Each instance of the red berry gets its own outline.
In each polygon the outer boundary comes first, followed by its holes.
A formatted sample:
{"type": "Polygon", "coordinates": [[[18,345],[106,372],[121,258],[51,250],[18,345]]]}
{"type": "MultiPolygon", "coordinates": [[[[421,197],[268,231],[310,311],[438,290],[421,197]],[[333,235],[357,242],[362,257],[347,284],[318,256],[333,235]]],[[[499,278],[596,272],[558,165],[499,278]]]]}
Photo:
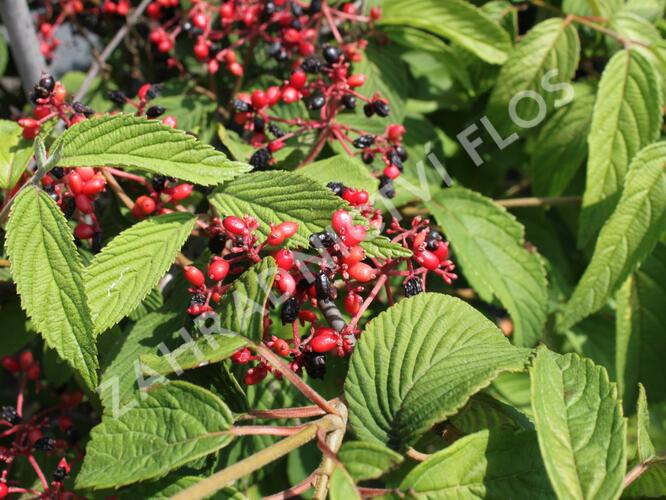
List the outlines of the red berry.
{"type": "Polygon", "coordinates": [[[152,198],[148,196],[143,195],[138,197],[135,203],[135,207],[144,215],[150,215],[155,211],[156,207],[156,203],[152,198]]]}
{"type": "Polygon", "coordinates": [[[172,49],[173,45],[173,41],[169,38],[164,38],[163,40],[159,42],[158,46],[158,50],[163,53],[167,53],[172,49]]]}
{"type": "Polygon", "coordinates": [[[448,259],[449,253],[449,249],[448,242],[444,242],[440,241],[436,250],[433,252],[441,262],[445,261],[448,259]]]}
{"type": "Polygon", "coordinates": [[[284,234],[285,238],[289,238],[297,233],[299,227],[297,223],[291,221],[287,221],[278,225],[278,229],[284,234]]]}
{"type": "Polygon", "coordinates": [[[400,142],[406,130],[403,125],[396,124],[392,124],[387,127],[387,136],[391,141],[396,142],[400,142]]]}
{"type": "Polygon", "coordinates": [[[85,214],[89,214],[93,213],[94,209],[93,203],[90,198],[82,194],[80,194],[75,197],[75,203],[77,207],[81,212],[85,214]]]}
{"type": "Polygon", "coordinates": [[[155,3],[151,3],[147,8],[146,11],[148,15],[151,19],[158,20],[161,16],[161,10],[159,5],[155,3]]]}
{"type": "Polygon", "coordinates": [[[39,379],[41,372],[41,370],[39,364],[35,363],[27,369],[26,374],[28,380],[34,381],[39,379]]]}
{"type": "Polygon", "coordinates": [[[219,9],[219,13],[221,18],[225,19],[229,19],[233,17],[234,11],[234,6],[233,2],[226,2],[221,5],[219,9]]]}
{"type": "Polygon", "coordinates": [[[82,180],[87,182],[88,181],[92,179],[95,175],[95,171],[93,168],[89,167],[80,167],[76,169],[76,172],[80,175],[82,180]]]}
{"type": "Polygon", "coordinates": [[[283,339],[278,339],[273,342],[272,348],[274,352],[281,356],[285,357],[289,355],[291,351],[288,343],[283,339]]]}
{"type": "Polygon", "coordinates": [[[363,300],[361,296],[353,292],[349,292],[347,296],[345,297],[344,302],[344,307],[348,314],[353,315],[357,314],[361,307],[363,300]]]}
{"type": "Polygon", "coordinates": [[[201,43],[197,43],[194,47],[194,53],[197,59],[201,61],[205,60],[208,56],[209,54],[209,50],[208,46],[205,42],[205,41],[201,43]]]}
{"type": "Polygon", "coordinates": [[[301,32],[293,28],[289,28],[284,31],[284,32],[283,36],[285,41],[290,44],[295,44],[300,42],[302,38],[301,32]]]}
{"type": "Polygon", "coordinates": [[[278,288],[283,294],[292,295],[296,288],[296,282],[292,275],[285,271],[279,268],[276,278],[278,288]]]}
{"type": "Polygon", "coordinates": [[[3,481],[4,482],[0,482],[0,499],[6,498],[9,492],[9,488],[7,484],[3,481]]]}
{"type": "Polygon", "coordinates": [[[233,75],[238,77],[242,76],[244,72],[243,67],[243,66],[236,62],[229,65],[228,64],[228,69],[233,75]]]}
{"type": "Polygon", "coordinates": [[[293,268],[294,263],[294,259],[293,252],[287,249],[279,249],[275,254],[275,259],[278,267],[287,271],[293,268]]]}
{"type": "Polygon", "coordinates": [[[362,242],[366,238],[367,230],[364,226],[358,225],[350,227],[342,234],[341,233],[341,238],[344,244],[349,247],[352,247],[362,242]]]}
{"type": "Polygon", "coordinates": [[[208,270],[208,275],[211,280],[216,282],[224,280],[228,273],[230,268],[228,261],[220,258],[215,258],[209,263],[208,270]]]}
{"type": "Polygon", "coordinates": [[[293,87],[288,86],[284,89],[282,93],[282,99],[285,104],[290,104],[299,100],[299,92],[293,87]]]}
{"type": "Polygon", "coordinates": [[[106,181],[103,176],[99,175],[94,177],[86,182],[83,186],[82,193],[89,196],[93,196],[102,192],[105,188],[106,181]]]}
{"type": "Polygon", "coordinates": [[[351,265],[360,262],[365,259],[365,251],[362,247],[358,246],[353,246],[350,248],[348,248],[348,252],[343,258],[344,264],[351,265]]]}
{"type": "Polygon", "coordinates": [[[2,364],[3,368],[13,374],[17,374],[20,370],[20,366],[18,361],[14,357],[10,356],[4,356],[2,359],[2,364]]]}
{"type": "Polygon", "coordinates": [[[180,201],[189,197],[193,189],[193,185],[191,184],[184,183],[178,185],[174,187],[171,193],[171,201],[176,202],[180,201]]]}
{"type": "Polygon", "coordinates": [[[239,235],[243,234],[246,228],[246,224],[239,217],[233,216],[227,216],[223,221],[223,225],[227,231],[233,234],[239,235]]]}
{"type": "Polygon", "coordinates": [[[433,270],[439,268],[440,262],[436,255],[431,252],[427,250],[424,250],[415,254],[415,258],[418,263],[424,267],[429,270],[433,270]]]}
{"type": "Polygon", "coordinates": [[[362,74],[356,74],[349,76],[347,79],[347,84],[351,87],[353,88],[363,86],[366,81],[366,76],[362,74]]]}
{"type": "Polygon", "coordinates": [[[388,166],[383,170],[383,174],[387,177],[391,179],[394,179],[400,176],[401,173],[398,167],[392,164],[388,166]]]}
{"type": "Polygon", "coordinates": [[[34,357],[31,351],[22,351],[19,356],[19,363],[21,370],[25,371],[29,369],[35,362],[34,357]]]}
{"type": "Polygon", "coordinates": [[[74,235],[77,239],[82,240],[91,239],[94,233],[94,229],[91,225],[84,223],[79,223],[74,230],[74,235]]]}
{"type": "Polygon", "coordinates": [[[121,16],[125,16],[128,14],[129,10],[129,5],[127,1],[125,0],[120,0],[117,6],[116,13],[121,16]]]}
{"type": "Polygon", "coordinates": [[[371,20],[375,21],[379,19],[381,17],[382,9],[379,7],[372,7],[370,11],[370,16],[371,20]]]}
{"type": "Polygon", "coordinates": [[[332,220],[332,226],[335,231],[339,234],[344,234],[353,223],[353,218],[350,213],[343,209],[340,209],[333,213],[332,220]]]}
{"type": "Polygon", "coordinates": [[[60,82],[56,82],[51,98],[54,104],[59,105],[64,104],[67,92],[64,86],[60,82]]]}
{"type": "Polygon", "coordinates": [[[33,112],[33,116],[37,119],[39,120],[44,118],[50,114],[51,114],[51,111],[49,107],[44,105],[38,105],[40,106],[36,106],[33,112]]]}
{"type": "Polygon", "coordinates": [[[137,97],[141,100],[146,100],[146,98],[152,87],[152,84],[148,83],[147,83],[143,85],[142,85],[138,91],[137,93],[137,97]]]}
{"type": "Polygon", "coordinates": [[[312,350],[318,353],[324,353],[330,351],[338,346],[338,343],[340,339],[340,335],[336,331],[331,328],[326,327],[322,327],[317,329],[312,339],[309,344],[312,348],[312,350]]]}
{"type": "Polygon", "coordinates": [[[375,270],[370,266],[362,262],[357,262],[349,267],[348,272],[351,277],[356,280],[362,282],[367,282],[375,278],[375,270]]]}
{"type": "Polygon", "coordinates": [[[208,24],[208,20],[205,14],[200,12],[192,16],[191,21],[192,19],[192,24],[198,28],[202,29],[206,28],[207,24],[208,24]]]}
{"type": "Polygon", "coordinates": [[[259,365],[259,366],[249,369],[244,378],[244,382],[248,385],[252,385],[256,384],[260,382],[265,378],[267,374],[267,369],[263,365],[259,365]]]}
{"type": "Polygon", "coordinates": [[[289,82],[291,87],[296,89],[300,89],[306,84],[307,80],[307,75],[304,71],[298,70],[292,73],[289,82]]]}
{"type": "Polygon", "coordinates": [[[268,105],[272,106],[276,105],[279,101],[281,96],[281,91],[279,87],[275,86],[270,86],[266,91],[265,95],[268,101],[268,105]]]}
{"type": "Polygon", "coordinates": [[[186,266],[184,269],[184,273],[185,277],[193,286],[198,288],[202,286],[205,282],[205,278],[202,272],[197,268],[193,266],[186,266]]]}
{"type": "Polygon", "coordinates": [[[164,116],[161,120],[163,124],[172,128],[176,128],[177,126],[177,121],[175,117],[171,115],[164,116]]]}
{"type": "Polygon", "coordinates": [[[232,363],[233,362],[239,364],[245,364],[249,361],[251,356],[252,356],[250,350],[247,348],[243,348],[242,350],[238,351],[231,356],[232,363]]]}
{"type": "Polygon", "coordinates": [[[285,144],[284,141],[280,140],[276,140],[269,143],[268,148],[273,153],[280,150],[280,149],[284,148],[285,144]]]}
{"type": "Polygon", "coordinates": [[[258,89],[252,93],[251,100],[253,107],[258,110],[263,108],[267,106],[269,101],[265,93],[262,90],[258,89]]]}
{"type": "Polygon", "coordinates": [[[278,246],[282,244],[286,238],[286,236],[279,226],[270,232],[266,241],[268,245],[274,246],[278,246]]]}

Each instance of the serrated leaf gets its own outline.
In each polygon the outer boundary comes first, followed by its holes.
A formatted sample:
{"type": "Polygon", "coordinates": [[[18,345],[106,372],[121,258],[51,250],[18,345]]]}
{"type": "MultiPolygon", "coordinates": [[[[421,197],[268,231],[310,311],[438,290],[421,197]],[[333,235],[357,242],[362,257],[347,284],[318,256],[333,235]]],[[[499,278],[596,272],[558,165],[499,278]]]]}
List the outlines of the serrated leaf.
{"type": "Polygon", "coordinates": [[[0,120],[0,188],[10,190],[12,190],[24,172],[29,162],[33,155],[33,148],[31,142],[27,141],[22,138],[22,129],[17,122],[6,120],[0,120]]]}
{"type": "Polygon", "coordinates": [[[140,355],[154,352],[161,343],[169,344],[178,337],[179,330],[183,327],[182,314],[175,312],[169,313],[155,312],[147,315],[122,332],[116,327],[102,334],[98,340],[98,346],[101,353],[100,360],[102,372],[100,385],[98,391],[105,413],[112,414],[125,407],[127,402],[134,397],[138,399],[139,384],[139,378],[141,374],[140,355]]]}
{"type": "Polygon", "coordinates": [[[628,0],[621,11],[635,14],[653,23],[654,23],[663,17],[666,4],[665,0],[628,0]]]}
{"type": "Polygon", "coordinates": [[[666,397],[666,390],[661,363],[666,357],[666,320],[663,309],[666,302],[666,244],[660,243],[650,255],[627,280],[618,293],[616,313],[616,353],[615,357],[618,385],[627,412],[632,409],[636,400],[638,383],[643,384],[654,401],[663,401],[666,397]]]}
{"type": "Polygon", "coordinates": [[[345,395],[350,411],[349,421],[356,435],[362,440],[381,443],[396,449],[407,447],[434,424],[443,420],[463,406],[471,396],[490,383],[502,371],[522,371],[531,351],[512,346],[495,326],[478,312],[461,300],[441,294],[425,293],[401,301],[369,322],[356,348],[345,383],[345,395]]]}
{"type": "Polygon", "coordinates": [[[617,499],[621,494],[626,466],[626,427],[615,384],[610,382],[606,370],[575,354],[560,356],[542,347],[538,352],[533,366],[530,370],[532,393],[532,404],[541,453],[553,487],[559,498],[584,499],[617,499]]]}
{"type": "Polygon", "coordinates": [[[391,259],[408,257],[412,257],[412,251],[399,244],[391,242],[387,237],[369,231],[365,240],[360,244],[366,252],[366,255],[373,258],[386,259],[391,259]]]}
{"type": "Polygon", "coordinates": [[[637,427],[636,433],[637,439],[637,457],[640,462],[646,462],[655,457],[656,453],[654,446],[649,435],[649,431],[650,417],[648,409],[648,403],[644,385],[638,384],[639,390],[636,413],[637,427]]]}
{"type": "Polygon", "coordinates": [[[662,499],[666,494],[666,463],[662,462],[654,465],[649,468],[623,492],[623,498],[657,498],[662,499]]]}
{"type": "Polygon", "coordinates": [[[524,249],[524,228],[503,208],[478,193],[462,188],[454,187],[442,191],[426,204],[451,243],[466,278],[484,301],[490,302],[495,295],[509,312],[515,325],[514,342],[518,345],[531,346],[542,336],[547,314],[547,290],[546,273],[538,254],[524,249]]]}
{"type": "Polygon", "coordinates": [[[625,177],[632,159],[640,150],[657,139],[661,125],[661,113],[660,92],[656,73],[652,64],[636,50],[625,50],[613,55],[603,72],[592,117],[592,123],[588,140],[589,152],[586,182],[579,228],[579,242],[581,247],[592,241],[605,221],[612,213],[619,199],[625,177]]]}
{"type": "Polygon", "coordinates": [[[528,122],[535,120],[543,110],[548,113],[560,106],[565,105],[566,101],[557,102],[567,98],[566,84],[572,79],[578,66],[580,51],[580,43],[577,32],[568,19],[554,18],[542,22],[533,27],[510,53],[507,61],[502,68],[488,103],[487,112],[490,121],[504,138],[511,132],[524,130],[519,123],[515,123],[510,113],[510,104],[520,93],[535,93],[543,98],[543,102],[539,103],[536,99],[528,97],[519,100],[515,108],[515,115],[521,120],[528,122]],[[545,109],[540,109],[540,105],[545,103],[545,109]]]}
{"type": "Polygon", "coordinates": [[[337,463],[331,475],[328,496],[329,500],[361,500],[362,498],[355,484],[354,480],[344,466],[337,463]]]}
{"type": "Polygon", "coordinates": [[[315,180],[325,186],[329,182],[341,182],[346,186],[361,189],[365,189],[371,194],[376,192],[378,185],[377,181],[370,173],[368,167],[362,164],[358,159],[352,158],[347,155],[340,154],[329,158],[311,163],[298,169],[297,173],[315,180]]]}
{"type": "Polygon", "coordinates": [[[532,140],[530,145],[532,151],[529,169],[532,178],[535,194],[541,196],[558,196],[562,194],[575,176],[587,155],[587,140],[595,98],[594,88],[587,84],[574,84],[574,101],[556,111],[547,119],[532,140]]]}
{"type": "Polygon", "coordinates": [[[636,267],[653,249],[666,226],[666,142],[661,142],[645,148],[634,158],[626,177],[622,194],[615,210],[602,229],[596,244],[591,260],[558,321],[558,328],[563,331],[600,309],[636,267]]]}
{"type": "Polygon", "coordinates": [[[270,232],[269,223],[278,224],[285,221],[292,221],[299,224],[298,232],[287,241],[288,246],[308,247],[308,237],[313,233],[324,230],[330,223],[332,213],[346,204],[329,190],[316,181],[295,173],[280,171],[268,171],[249,174],[226,184],[210,197],[210,202],[222,216],[233,215],[241,216],[249,215],[254,217],[261,223],[257,233],[266,238],[270,232]]]}
{"type": "Polygon", "coordinates": [[[164,125],[159,121],[122,114],[88,119],[68,129],[52,146],[53,151],[62,146],[62,153],[56,166],[70,167],[93,166],[117,166],[134,168],[173,177],[202,185],[215,185],[233,178],[250,170],[249,165],[231,161],[222,153],[183,132],[164,125]]]}
{"type": "Polygon", "coordinates": [[[190,213],[173,213],[147,219],[132,226],[119,234],[96,255],[85,271],[85,285],[96,333],[98,333],[114,325],[135,309],[157,284],[159,280],[169,268],[194,226],[195,219],[190,213]]]}
{"type": "Polygon", "coordinates": [[[482,430],[487,429],[500,432],[526,430],[532,430],[533,426],[526,416],[515,408],[499,401],[484,393],[479,393],[471,398],[467,405],[457,414],[451,417],[450,421],[453,426],[465,434],[470,434],[482,430]]]}
{"type": "Polygon", "coordinates": [[[116,418],[112,415],[106,415],[100,424],[91,430],[91,439],[88,443],[82,468],[76,479],[76,487],[98,489],[121,486],[143,480],[160,477],[179,466],[218,450],[231,442],[232,438],[227,432],[233,421],[232,414],[223,401],[207,390],[185,382],[177,381],[149,390],[139,405],[116,418]]]}
{"type": "Polygon", "coordinates": [[[382,3],[383,15],[379,22],[380,26],[389,26],[402,25],[423,30],[442,37],[447,38],[468,50],[486,62],[493,64],[503,64],[507,58],[507,53],[510,48],[510,40],[508,34],[504,30],[482,11],[473,5],[462,0],[448,0],[444,2],[436,0],[388,0],[382,3]]]}
{"type": "Polygon", "coordinates": [[[414,498],[445,499],[477,498],[518,499],[546,499],[555,498],[544,470],[534,432],[526,431],[518,433],[496,433],[485,430],[461,438],[445,449],[434,454],[413,469],[402,481],[399,489],[414,498]]]}
{"type": "Polygon", "coordinates": [[[401,455],[390,449],[382,445],[375,442],[357,441],[349,441],[344,443],[338,453],[338,458],[344,465],[349,473],[356,482],[379,478],[386,473],[400,465],[404,459],[401,455]]]}
{"type": "Polygon", "coordinates": [[[87,303],[82,274],[83,268],[74,244],[71,231],[61,210],[49,196],[34,186],[27,186],[14,200],[7,228],[6,247],[11,265],[12,276],[16,283],[22,306],[32,320],[34,326],[44,337],[48,345],[57,351],[60,357],[68,362],[80,376],[88,388],[92,390],[97,386],[99,365],[93,334],[93,324],[87,303]]]}
{"type": "Polygon", "coordinates": [[[137,321],[150,313],[159,310],[164,304],[164,297],[158,286],[158,287],[152,289],[142,301],[128,316],[130,320],[137,321]]]}

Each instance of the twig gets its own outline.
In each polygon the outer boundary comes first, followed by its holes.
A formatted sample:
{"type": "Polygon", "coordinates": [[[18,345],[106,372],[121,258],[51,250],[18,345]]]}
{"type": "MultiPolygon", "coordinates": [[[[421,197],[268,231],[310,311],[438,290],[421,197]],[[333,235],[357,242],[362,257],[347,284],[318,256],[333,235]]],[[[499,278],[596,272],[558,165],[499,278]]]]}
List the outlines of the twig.
{"type": "Polygon", "coordinates": [[[234,426],[229,430],[229,434],[236,436],[260,435],[289,436],[295,434],[304,428],[304,425],[294,426],[282,426],[260,425],[255,426],[234,426]]]}
{"type": "MultiPolygon", "coordinates": [[[[121,42],[133,24],[135,24],[143,12],[153,0],[143,0],[127,18],[126,22],[117,32],[101,53],[97,61],[93,63],[78,91],[74,98],[75,101],[81,101],[89,89],[97,75],[102,68],[102,66],[121,42]]],[[[14,3],[12,2],[4,2],[4,0],[0,3],[14,3]]]]}
{"type": "MultiPolygon", "coordinates": [[[[241,420],[250,419],[272,419],[295,418],[305,418],[325,415],[327,413],[317,405],[313,405],[297,408],[290,408],[267,410],[257,410],[248,412],[240,417],[241,420]]],[[[330,401],[331,405],[335,405],[337,401],[337,398],[330,401]]]]}
{"type": "Polygon", "coordinates": [[[316,476],[317,471],[314,471],[304,480],[300,483],[280,492],[270,496],[264,497],[264,500],[285,500],[297,496],[311,488],[316,476]]]}
{"type": "Polygon", "coordinates": [[[0,259],[0,267],[10,267],[10,261],[6,259],[0,259]]]}
{"type": "Polygon", "coordinates": [[[420,462],[424,461],[431,455],[424,453],[420,452],[417,450],[411,447],[409,447],[406,453],[406,456],[420,462]]]}
{"type": "Polygon", "coordinates": [[[107,168],[103,168],[102,173],[111,189],[114,193],[123,203],[126,207],[132,210],[134,206],[133,200],[127,195],[123,189],[119,184],[111,172],[109,172],[107,168]]]}
{"type": "Polygon", "coordinates": [[[329,453],[324,453],[324,457],[320,466],[317,472],[317,477],[315,481],[315,491],[313,497],[316,500],[325,500],[327,496],[328,486],[331,476],[335,469],[337,460],[333,457],[339,450],[343,441],[346,429],[348,414],[347,407],[340,401],[337,406],[338,412],[342,421],[341,424],[326,436],[324,444],[328,449],[329,453]]]}
{"type": "Polygon", "coordinates": [[[582,202],[582,198],[579,196],[565,196],[563,197],[534,197],[518,198],[495,200],[497,204],[506,208],[531,207],[551,206],[572,205],[578,205],[582,202]]]}

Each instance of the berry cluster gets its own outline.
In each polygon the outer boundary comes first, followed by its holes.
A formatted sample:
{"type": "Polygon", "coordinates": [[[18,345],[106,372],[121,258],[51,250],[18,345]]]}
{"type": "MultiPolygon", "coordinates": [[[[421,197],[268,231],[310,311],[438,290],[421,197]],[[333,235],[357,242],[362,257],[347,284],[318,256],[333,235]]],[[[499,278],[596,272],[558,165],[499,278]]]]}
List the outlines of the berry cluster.
{"type": "Polygon", "coordinates": [[[0,478],[0,499],[10,494],[27,494],[43,498],[63,498],[67,494],[63,483],[70,472],[70,464],[81,460],[84,451],[78,446],[79,435],[72,418],[73,412],[81,402],[83,396],[80,391],[64,392],[58,395],[57,402],[54,406],[37,411],[32,409],[30,415],[26,415],[26,392],[29,382],[34,383],[36,393],[43,392],[44,386],[40,378],[40,366],[30,351],[24,351],[15,357],[7,356],[3,357],[1,363],[3,368],[17,379],[19,389],[15,405],[0,407],[0,460],[4,465],[0,478]],[[41,483],[43,491],[17,485],[10,478],[14,465],[19,460],[27,460],[41,483]],[[35,457],[41,454],[61,457],[57,467],[53,470],[50,482],[46,477],[35,457]],[[71,450],[75,455],[69,461],[65,456],[71,450]]]}

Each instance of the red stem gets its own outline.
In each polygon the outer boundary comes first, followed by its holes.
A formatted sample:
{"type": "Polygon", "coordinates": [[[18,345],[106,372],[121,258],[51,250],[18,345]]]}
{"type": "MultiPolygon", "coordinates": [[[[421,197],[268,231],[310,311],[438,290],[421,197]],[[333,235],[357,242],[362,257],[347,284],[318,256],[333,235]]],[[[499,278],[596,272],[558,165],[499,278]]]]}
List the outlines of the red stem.
{"type": "Polygon", "coordinates": [[[35,471],[40,480],[45,491],[49,489],[49,484],[44,475],[39,465],[32,454],[28,455],[28,460],[31,465],[35,471]]]}

